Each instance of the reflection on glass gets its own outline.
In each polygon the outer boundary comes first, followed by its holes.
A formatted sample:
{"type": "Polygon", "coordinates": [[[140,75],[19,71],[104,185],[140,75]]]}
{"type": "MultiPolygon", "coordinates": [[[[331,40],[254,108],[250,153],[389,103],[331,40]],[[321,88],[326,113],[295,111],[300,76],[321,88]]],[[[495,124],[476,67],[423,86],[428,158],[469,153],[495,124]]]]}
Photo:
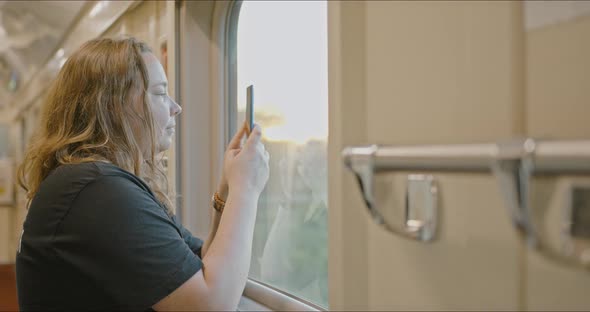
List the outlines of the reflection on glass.
{"type": "Polygon", "coordinates": [[[247,85],[254,84],[256,92],[254,101],[255,122],[263,128],[265,146],[270,154],[270,177],[266,188],[260,199],[255,230],[250,277],[281,289],[316,304],[326,307],[328,298],[327,289],[327,135],[328,131],[327,62],[327,23],[326,1],[296,2],[254,2],[246,1],[242,4],[238,28],[238,125],[243,124],[247,85]]]}

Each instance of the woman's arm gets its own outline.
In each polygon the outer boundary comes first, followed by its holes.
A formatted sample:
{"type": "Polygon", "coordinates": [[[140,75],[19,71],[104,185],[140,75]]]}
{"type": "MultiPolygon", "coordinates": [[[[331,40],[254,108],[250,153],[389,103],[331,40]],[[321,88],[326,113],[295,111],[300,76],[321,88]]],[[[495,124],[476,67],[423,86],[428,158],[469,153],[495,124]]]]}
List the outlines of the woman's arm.
{"type": "MultiPolygon", "coordinates": [[[[201,257],[205,256],[215,237],[216,233],[218,229],[221,218],[221,213],[215,209],[211,205],[210,212],[211,216],[210,221],[210,228],[209,233],[205,241],[201,250],[201,257]]],[[[224,185],[224,178],[222,178],[221,186],[218,189],[218,193],[222,200],[227,201],[228,190],[225,181],[225,188],[224,185]]]]}
{"type": "Polygon", "coordinates": [[[256,126],[242,149],[227,150],[224,162],[224,170],[227,169],[229,192],[224,210],[217,227],[215,236],[202,259],[203,264],[202,268],[177,289],[152,307],[156,310],[220,310],[227,311],[236,309],[247,280],[250,263],[253,236],[258,200],[261,192],[268,179],[268,162],[269,156],[260,140],[261,135],[260,128],[256,126]]]}
{"type": "MultiPolygon", "coordinates": [[[[208,235],[201,248],[200,257],[203,258],[206,254],[214,239],[218,229],[221,218],[222,213],[213,208],[212,203],[209,208],[210,212],[210,226],[208,235]]],[[[227,201],[229,190],[227,179],[224,170],[222,172],[219,184],[217,188],[217,192],[219,196],[222,200],[227,201]]],[[[246,129],[245,124],[234,136],[228,145],[227,150],[240,150],[241,146],[240,146],[242,137],[244,136],[246,129]]]]}
{"type": "Polygon", "coordinates": [[[183,310],[202,311],[235,311],[247,279],[250,261],[254,226],[258,199],[256,194],[245,191],[229,195],[224,212],[222,216],[216,236],[207,253],[202,259],[203,267],[186,282],[168,296],[152,307],[157,311],[183,310]]]}
{"type": "MultiPolygon", "coordinates": [[[[221,213],[214,209],[211,204],[210,212],[211,216],[209,233],[207,238],[205,241],[201,250],[201,257],[204,257],[212,243],[215,237],[221,218],[221,213]]],[[[246,125],[244,122],[244,125],[234,136],[228,145],[226,150],[240,150],[241,146],[241,140],[244,135],[246,131],[246,125]]],[[[221,176],[220,182],[217,190],[219,197],[223,200],[227,202],[229,188],[226,176],[225,170],[223,170],[221,176]]]]}

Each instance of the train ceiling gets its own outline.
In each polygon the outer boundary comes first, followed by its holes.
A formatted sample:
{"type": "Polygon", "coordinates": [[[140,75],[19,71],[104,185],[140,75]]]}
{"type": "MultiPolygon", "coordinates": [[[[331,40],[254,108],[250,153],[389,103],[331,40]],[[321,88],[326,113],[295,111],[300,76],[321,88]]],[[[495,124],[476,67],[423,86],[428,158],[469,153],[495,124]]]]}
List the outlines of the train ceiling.
{"type": "Polygon", "coordinates": [[[40,67],[48,60],[84,5],[86,1],[0,1],[0,108],[5,107],[11,100],[13,94],[31,78],[40,67]]]}

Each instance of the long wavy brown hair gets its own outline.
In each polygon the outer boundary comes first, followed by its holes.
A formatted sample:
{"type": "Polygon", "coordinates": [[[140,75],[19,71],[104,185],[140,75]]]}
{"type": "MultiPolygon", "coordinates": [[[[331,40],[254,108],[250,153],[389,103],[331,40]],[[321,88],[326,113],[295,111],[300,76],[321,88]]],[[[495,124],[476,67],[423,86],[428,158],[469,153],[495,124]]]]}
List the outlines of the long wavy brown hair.
{"type": "Polygon", "coordinates": [[[107,161],[140,177],[148,184],[160,202],[165,205],[169,213],[174,209],[169,198],[167,181],[161,161],[157,159],[155,127],[147,93],[149,82],[148,72],[142,54],[151,52],[150,48],[143,42],[131,37],[117,39],[103,38],[89,41],[70,56],[63,66],[49,90],[48,95],[43,106],[40,125],[18,171],[19,184],[26,190],[29,204],[37,192],[42,181],[59,165],[98,161],[107,161]]]}

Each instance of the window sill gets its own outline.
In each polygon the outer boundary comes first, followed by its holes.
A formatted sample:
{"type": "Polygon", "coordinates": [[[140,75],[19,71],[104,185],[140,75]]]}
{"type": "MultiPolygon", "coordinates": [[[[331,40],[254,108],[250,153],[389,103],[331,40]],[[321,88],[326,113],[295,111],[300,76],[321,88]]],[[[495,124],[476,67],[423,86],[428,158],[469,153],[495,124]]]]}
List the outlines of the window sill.
{"type": "Polygon", "coordinates": [[[264,311],[262,312],[272,311],[270,308],[244,296],[242,296],[238,305],[238,307],[237,311],[264,311]]]}
{"type": "Polygon", "coordinates": [[[325,311],[325,310],[312,304],[300,300],[288,294],[253,280],[249,279],[246,285],[243,296],[238,306],[238,311],[325,311]]]}

